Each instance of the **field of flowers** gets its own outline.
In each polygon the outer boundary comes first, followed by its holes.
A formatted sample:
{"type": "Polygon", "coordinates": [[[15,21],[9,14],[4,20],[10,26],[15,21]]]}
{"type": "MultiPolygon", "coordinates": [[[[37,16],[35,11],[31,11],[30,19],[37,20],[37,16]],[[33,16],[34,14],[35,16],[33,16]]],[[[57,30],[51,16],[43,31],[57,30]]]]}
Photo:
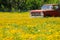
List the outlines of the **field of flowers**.
{"type": "Polygon", "coordinates": [[[14,13],[4,12],[0,12],[0,40],[60,40],[60,17],[54,17],[42,18],[36,17],[38,18],[31,18],[29,12],[21,13],[14,13]]]}

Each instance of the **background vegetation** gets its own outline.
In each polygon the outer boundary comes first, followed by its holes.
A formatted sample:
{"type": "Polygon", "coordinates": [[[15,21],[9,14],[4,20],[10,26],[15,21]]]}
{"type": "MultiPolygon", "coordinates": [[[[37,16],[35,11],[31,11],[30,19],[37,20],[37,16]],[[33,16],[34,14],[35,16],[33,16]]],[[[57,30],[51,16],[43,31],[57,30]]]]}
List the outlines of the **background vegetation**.
{"type": "Polygon", "coordinates": [[[34,9],[40,9],[40,8],[43,4],[47,4],[47,3],[51,4],[55,4],[58,3],[59,0],[0,0],[0,11],[26,11],[34,9]]]}

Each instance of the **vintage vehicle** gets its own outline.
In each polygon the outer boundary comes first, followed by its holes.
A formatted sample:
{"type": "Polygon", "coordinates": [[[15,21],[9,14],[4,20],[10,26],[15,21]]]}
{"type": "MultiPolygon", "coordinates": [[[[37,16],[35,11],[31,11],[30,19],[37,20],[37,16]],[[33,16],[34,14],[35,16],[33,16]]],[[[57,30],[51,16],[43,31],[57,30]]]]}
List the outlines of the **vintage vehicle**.
{"type": "Polygon", "coordinates": [[[44,17],[48,16],[53,17],[60,17],[60,7],[56,4],[46,4],[42,6],[41,9],[42,10],[31,10],[30,12],[31,16],[33,16],[38,17],[36,16],[44,17]]]}

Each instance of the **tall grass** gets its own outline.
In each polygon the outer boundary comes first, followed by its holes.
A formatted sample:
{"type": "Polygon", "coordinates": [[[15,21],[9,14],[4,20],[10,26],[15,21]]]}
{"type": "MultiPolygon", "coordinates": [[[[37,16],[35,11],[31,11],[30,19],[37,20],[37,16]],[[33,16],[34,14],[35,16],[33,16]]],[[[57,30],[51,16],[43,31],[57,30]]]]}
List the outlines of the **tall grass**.
{"type": "Polygon", "coordinates": [[[29,12],[21,13],[14,13],[16,14],[9,13],[7,12],[3,14],[3,12],[1,12],[0,15],[0,40],[60,40],[60,17],[56,17],[42,18],[30,18],[29,12]]]}

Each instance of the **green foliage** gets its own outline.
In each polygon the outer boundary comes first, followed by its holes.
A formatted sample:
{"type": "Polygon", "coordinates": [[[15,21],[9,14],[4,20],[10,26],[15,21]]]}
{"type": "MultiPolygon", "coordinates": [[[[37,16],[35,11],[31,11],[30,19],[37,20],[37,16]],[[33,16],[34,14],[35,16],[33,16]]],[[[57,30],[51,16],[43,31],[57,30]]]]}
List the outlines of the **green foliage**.
{"type": "Polygon", "coordinates": [[[58,0],[0,0],[0,11],[26,11],[34,9],[40,9],[41,6],[46,3],[46,4],[50,3],[48,4],[54,4],[58,3],[58,0]]]}

